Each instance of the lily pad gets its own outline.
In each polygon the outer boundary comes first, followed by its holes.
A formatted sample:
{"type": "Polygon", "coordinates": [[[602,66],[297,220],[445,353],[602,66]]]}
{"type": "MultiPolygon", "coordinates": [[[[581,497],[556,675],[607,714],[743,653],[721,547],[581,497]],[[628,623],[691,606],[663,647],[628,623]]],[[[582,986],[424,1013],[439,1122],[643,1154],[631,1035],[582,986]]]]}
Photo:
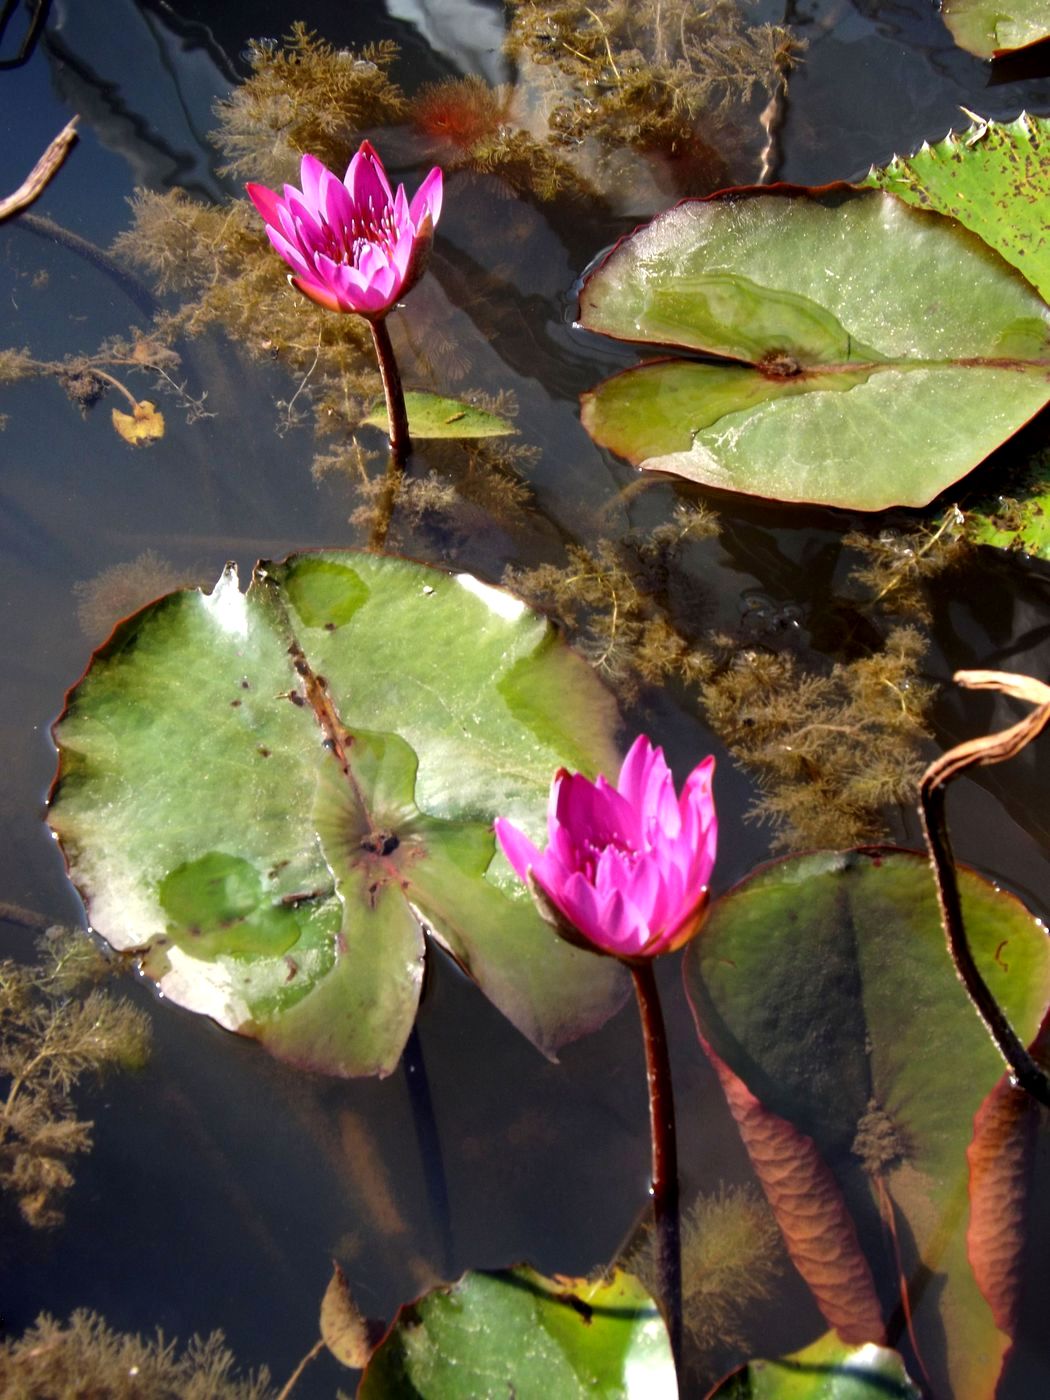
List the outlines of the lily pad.
{"type": "MultiPolygon", "coordinates": [[[[972,125],[959,133],[953,131],[935,145],[926,143],[911,157],[896,157],[883,168],[873,167],[862,184],[890,192],[909,204],[955,218],[1021,271],[1046,300],[1050,300],[1050,234],[1045,213],[1050,199],[1050,120],[1022,113],[1014,122],[1002,123],[975,117],[972,125]]],[[[1050,5],[1041,0],[1044,20],[1050,21],[1050,5]]]]}
{"type": "Polygon", "coordinates": [[[942,17],[957,45],[977,56],[990,59],[1044,41],[1050,34],[1050,13],[1045,0],[941,0],[942,17]]]}
{"type": "Polygon", "coordinates": [[[592,1400],[677,1400],[678,1389],[667,1329],[655,1302],[636,1278],[620,1271],[599,1280],[544,1276],[525,1266],[496,1273],[468,1272],[458,1283],[436,1289],[402,1310],[366,1368],[358,1393],[359,1400],[410,1400],[426,1395],[448,1400],[474,1400],[483,1396],[513,1396],[520,1400],[592,1400]]]}
{"type": "MultiPolygon", "coordinates": [[[[919,1347],[935,1394],[992,1396],[1008,1342],[978,1284],[967,1253],[968,1149],[977,1112],[1002,1075],[1003,1065],[955,975],[946,950],[926,858],[907,851],[867,850],[794,857],[764,866],[713,906],[701,937],[692,943],[686,957],[687,988],[702,1039],[763,1107],[811,1141],[833,1174],[876,1276],[892,1291],[896,1270],[887,1269],[886,1237],[897,1239],[919,1347]]],[[[1032,1040],[1050,1000],[1050,949],[1045,930],[1016,900],[969,871],[959,872],[968,937],[983,975],[1022,1039],[1032,1040]]],[[[815,1235],[828,1211],[822,1195],[809,1202],[815,1235]]],[[[796,1219],[807,1205],[800,1197],[793,1206],[796,1219]]]]}
{"type": "MultiPolygon", "coordinates": [[[[418,439],[460,438],[464,439],[511,435],[517,431],[509,422],[501,417],[460,401],[420,391],[406,391],[404,395],[411,436],[418,439]]],[[[387,430],[389,426],[385,403],[380,401],[363,421],[367,425],[387,430]]]]}
{"type": "Polygon", "coordinates": [[[874,1344],[855,1347],[843,1342],[833,1331],[804,1348],[783,1358],[752,1361],[728,1377],[709,1395],[708,1400],[921,1400],[922,1392],[909,1378],[902,1359],[897,1352],[874,1344]]]}
{"type": "Polygon", "coordinates": [[[683,202],[619,244],[587,281],[581,296],[581,324],[620,339],[702,351],[737,363],[662,360],[625,371],[583,396],[582,422],[595,440],[648,470],[670,472],[705,485],[778,499],[872,510],[926,504],[1030,419],[1050,399],[1050,312],[1026,281],[978,238],[952,221],[909,208],[889,194],[838,187],[818,192],[783,187],[683,202]]]}
{"type": "Polygon", "coordinates": [[[590,772],[615,770],[613,701],[585,664],[521,600],[474,579],[375,554],[333,551],[260,564],[245,595],[230,565],[211,594],[190,590],[170,594],[120,625],[73,690],[54,732],[60,760],[48,815],[94,926],[116,949],[133,950],[170,1000],[260,1040],[277,1055],[309,1067],[346,1075],[386,1073],[395,1067],[417,1011],[428,930],[522,1032],[547,1054],[604,1021],[627,994],[620,970],[564,943],[544,925],[503,859],[494,860],[493,816],[514,814],[537,835],[542,828],[550,775],[560,764],[590,772]]]}

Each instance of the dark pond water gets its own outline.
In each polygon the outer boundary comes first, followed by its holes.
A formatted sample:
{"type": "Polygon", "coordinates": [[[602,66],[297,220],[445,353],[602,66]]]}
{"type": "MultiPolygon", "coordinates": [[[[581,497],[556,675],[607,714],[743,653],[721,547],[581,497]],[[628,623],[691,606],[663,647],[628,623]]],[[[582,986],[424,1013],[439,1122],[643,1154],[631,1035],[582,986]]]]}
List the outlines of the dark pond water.
{"type": "MultiPolygon", "coordinates": [[[[5,1210],[0,1238],[0,1313],[14,1335],[40,1313],[93,1307],[118,1329],[183,1337],[221,1327],[244,1366],[267,1364],[282,1381],[316,1338],[317,1308],[334,1255],[343,1261],[364,1311],[385,1317],[433,1276],[528,1259],[543,1270],[582,1274],[613,1255],[645,1203],[648,1146],[641,1050],[629,1010],[548,1065],[443,958],[435,957],[419,1028],[448,1178],[450,1222],[434,1219],[432,1172],[418,1141],[405,1077],[345,1083],[297,1074],[246,1043],[131,986],[154,1023],[150,1067],[79,1094],[78,1105],[97,1125],[58,1230],[34,1232],[5,1210]]],[[[290,398],[294,381],[213,332],[184,346],[180,375],[213,415],[191,423],[167,401],[168,433],[149,451],[133,452],[113,435],[107,405],[83,418],[49,378],[3,386],[0,637],[5,667],[0,901],[76,925],[84,916],[42,820],[54,759],[48,728],[112,618],[82,624],[83,583],[152,549],[179,576],[211,581],[234,558],[246,578],[256,558],[365,540],[348,518],[358,502],[345,476],[313,481],[310,423],[278,435],[275,400],[290,398]]],[[[27,62],[0,72],[0,185],[13,188],[72,111],[81,113],[80,143],[35,212],[102,249],[129,223],[128,197],[138,185],[221,201],[235,189],[208,140],[214,105],[246,71],[245,44],[303,19],[337,47],[393,38],[402,48],[397,77],[406,90],[459,73],[512,83],[517,72],[500,51],[508,16],[486,0],[407,0],[206,5],[198,0],[55,0],[27,62]]],[[[572,330],[573,284],[601,248],[690,188],[688,174],[639,159],[605,207],[509,196],[506,188],[451,180],[431,273],[404,314],[447,318],[476,389],[516,392],[524,441],[542,450],[519,468],[532,493],[527,509],[495,519],[480,506],[460,521],[400,521],[396,546],[408,555],[498,580],[506,565],[564,564],[566,546],[653,527],[700,493],[666,482],[621,497],[635,472],[591,444],[578,423],[577,394],[633,357],[572,330]]],[[[804,184],[848,177],[965,122],[960,105],[997,119],[1050,110],[1045,54],[992,69],[954,47],[929,0],[813,0],[785,16],[810,45],[790,83],[778,176],[804,184]]],[[[720,534],[680,551],[664,599],[689,635],[753,628],[757,645],[793,645],[813,668],[854,655],[857,632],[842,536],[860,523],[845,514],[720,498],[720,534]]],[[[85,352],[147,320],[148,285],[16,220],[0,227],[0,347],[28,347],[39,360],[85,352]]],[[[1050,648],[1050,571],[1022,560],[979,553],[937,590],[922,673],[942,684],[958,666],[988,665],[1045,676],[1050,648]]],[[[952,806],[958,854],[1046,911],[1050,904],[1047,746],[958,790],[952,806]]],[[[715,886],[725,890],[770,852],[771,828],[742,820],[757,792],[755,773],[735,763],[680,685],[643,689],[625,709],[625,732],[649,731],[681,774],[708,751],[718,755],[722,840],[715,886]]],[[[685,1195],[750,1178],[745,1155],[693,1031],[674,958],[661,968],[682,1113],[682,1167],[685,1195]]],[[[823,1329],[802,1285],[789,1282],[751,1324],[766,1355],[797,1346],[823,1329]]],[[[929,754],[1007,713],[945,685],[933,707],[929,754]]],[[[1028,1328],[1011,1393],[1038,1397],[1050,1384],[1045,1330],[1028,1328]]],[[[725,160],[729,183],[754,179],[759,139],[745,128],[725,160]]],[[[410,185],[432,162],[403,133],[389,137],[410,185]]],[[[324,1358],[306,1374],[296,1394],[331,1396],[342,1378],[324,1358]]],[[[31,936],[15,919],[3,925],[3,955],[27,957],[31,936]]],[[[915,845],[918,824],[908,811],[887,815],[891,837],[915,845]]],[[[1047,441],[1045,415],[1011,452],[1029,453],[1047,441]]],[[[757,18],[785,19],[767,4],[757,18]]]]}

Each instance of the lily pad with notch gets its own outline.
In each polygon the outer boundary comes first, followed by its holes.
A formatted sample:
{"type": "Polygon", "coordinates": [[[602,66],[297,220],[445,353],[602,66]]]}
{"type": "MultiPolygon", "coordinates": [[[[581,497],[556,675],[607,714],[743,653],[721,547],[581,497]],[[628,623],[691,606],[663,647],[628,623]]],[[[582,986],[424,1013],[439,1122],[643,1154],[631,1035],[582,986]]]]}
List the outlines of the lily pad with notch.
{"type": "Polygon", "coordinates": [[[721,362],[667,358],[625,370],[582,397],[582,420],[593,439],[645,469],[672,473],[709,486],[777,499],[875,511],[895,505],[924,506],[1001,444],[1050,400],[1050,311],[1026,280],[977,237],[952,220],[914,210],[886,193],[835,185],[818,190],[783,186],[742,190],[677,205],[619,244],[583,285],[580,324],[618,339],[717,356],[721,362]]]}
{"type": "Polygon", "coordinates": [[[60,759],[48,816],[95,929],[117,949],[132,952],[170,1000],[262,1041],[274,1054],[311,1068],[347,1075],[387,1073],[395,1066],[416,1014],[429,932],[520,1030],[547,1054],[600,1024],[622,1003],[627,989],[621,970],[564,944],[543,923],[496,849],[490,824],[496,814],[513,815],[539,836],[551,773],[561,764],[591,772],[616,768],[615,705],[606,689],[545,620],[512,595],[471,578],[372,553],[331,551],[259,565],[245,594],[231,565],[210,594],[195,589],[170,594],[119,625],[73,690],[54,732],[60,759]]]}

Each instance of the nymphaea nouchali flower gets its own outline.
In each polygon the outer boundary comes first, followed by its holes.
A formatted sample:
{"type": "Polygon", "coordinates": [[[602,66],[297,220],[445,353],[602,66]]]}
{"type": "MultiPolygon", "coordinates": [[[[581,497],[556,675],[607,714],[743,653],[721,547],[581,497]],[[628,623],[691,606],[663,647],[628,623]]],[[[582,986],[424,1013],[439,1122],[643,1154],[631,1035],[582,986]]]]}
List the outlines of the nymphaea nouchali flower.
{"type": "Polygon", "coordinates": [[[283,196],[259,184],[247,184],[247,192],[266,224],[266,232],[274,248],[293,270],[289,280],[304,295],[328,309],[359,314],[371,320],[380,320],[415,283],[425,269],[442,203],[442,171],[434,167],[409,203],[402,184],[393,195],[382,161],[369,142],[364,141],[341,180],[314,155],[304,154],[301,163],[301,190],[285,184],[283,196]]]}
{"type": "Polygon", "coordinates": [[[717,819],[711,787],[714,758],[704,759],[687,778],[679,798],[662,751],[640,735],[626,755],[615,787],[600,775],[595,782],[562,769],[554,776],[548,810],[548,846],[543,852],[504,818],[497,819],[494,830],[515,872],[530,884],[538,903],[571,938],[597,951],[634,961],[678,948],[698,930],[703,915],[717,844],[717,819]]]}

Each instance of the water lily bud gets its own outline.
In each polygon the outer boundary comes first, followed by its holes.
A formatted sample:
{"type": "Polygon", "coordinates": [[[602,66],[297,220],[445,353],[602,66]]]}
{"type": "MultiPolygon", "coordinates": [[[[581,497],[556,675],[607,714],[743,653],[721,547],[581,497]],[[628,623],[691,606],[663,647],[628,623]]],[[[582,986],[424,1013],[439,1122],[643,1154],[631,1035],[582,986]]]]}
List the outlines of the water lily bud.
{"type": "Polygon", "coordinates": [[[373,321],[380,320],[424,273],[442,203],[443,177],[439,167],[432,169],[409,204],[402,184],[393,195],[381,159],[368,141],[364,141],[341,180],[312,154],[301,157],[301,190],[285,184],[283,197],[259,183],[246,185],[247,193],[264,220],[271,244],[293,270],[289,280],[301,293],[330,310],[357,313],[373,321]]]}
{"type": "Polygon", "coordinates": [[[542,852],[505,818],[496,819],[495,833],[516,874],[528,883],[542,915],[569,941],[627,960],[645,959],[681,946],[700,928],[717,845],[717,818],[711,787],[714,759],[710,756],[692,770],[678,798],[662,751],[640,735],[625,758],[615,787],[600,775],[596,782],[560,769],[553,779],[548,810],[548,847],[542,852]]]}

